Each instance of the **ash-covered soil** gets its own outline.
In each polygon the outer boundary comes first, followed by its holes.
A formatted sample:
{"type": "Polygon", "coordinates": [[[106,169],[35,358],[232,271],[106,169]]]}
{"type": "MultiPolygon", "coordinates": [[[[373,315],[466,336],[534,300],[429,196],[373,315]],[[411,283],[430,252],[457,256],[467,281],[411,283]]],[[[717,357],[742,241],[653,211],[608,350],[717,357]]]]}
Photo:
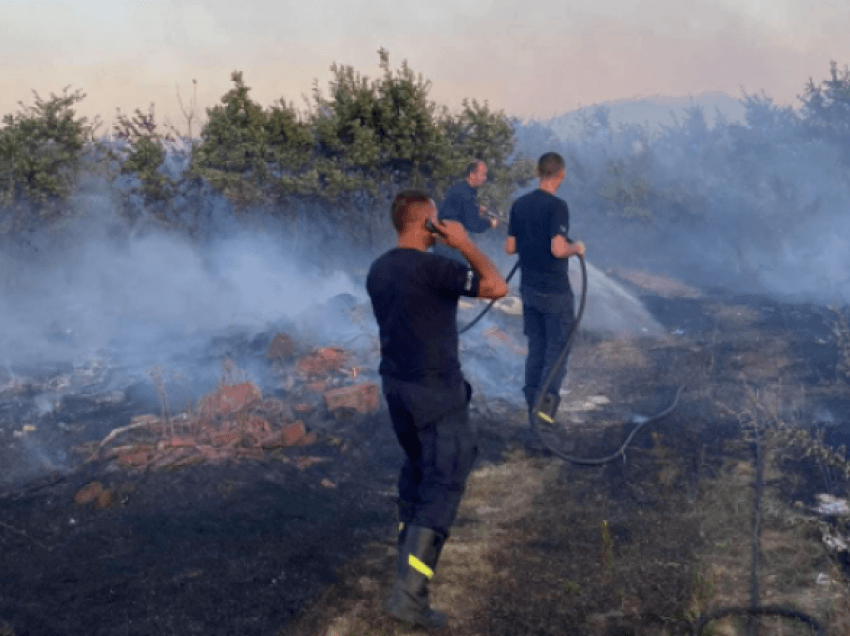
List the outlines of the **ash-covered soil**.
{"type": "MultiPolygon", "coordinates": [[[[361,555],[366,544],[385,537],[395,527],[393,491],[401,454],[382,413],[336,429],[332,437],[308,447],[285,449],[264,461],[244,461],[236,465],[204,466],[135,475],[91,465],[54,483],[5,494],[0,501],[0,572],[0,616],[16,634],[272,634],[285,625],[306,603],[334,580],[336,568],[361,555]],[[106,508],[74,504],[75,493],[95,479],[114,492],[115,501],[106,508]],[[297,466],[298,457],[321,458],[303,469],[297,466]]],[[[501,441],[484,435],[482,459],[498,459],[501,441]]]]}
{"type": "MultiPolygon", "coordinates": [[[[750,460],[741,434],[753,399],[775,402],[775,415],[799,422],[830,419],[829,432],[837,440],[847,429],[847,414],[836,408],[848,394],[837,382],[838,357],[831,341],[829,309],[713,294],[695,299],[644,295],[645,304],[669,333],[663,338],[605,339],[582,334],[575,347],[557,438],[571,454],[594,458],[614,452],[633,428],[633,415],[651,415],[667,406],[681,383],[688,385],[674,413],[639,432],[623,458],[602,467],[577,467],[556,460],[518,435],[523,425],[523,410],[498,398],[518,390],[515,361],[496,368],[497,383],[479,378],[473,413],[480,432],[481,454],[457,527],[446,549],[434,588],[434,601],[450,611],[452,634],[686,634],[706,601],[698,587],[697,552],[705,541],[693,511],[705,482],[718,476],[726,460],[750,460]],[[804,391],[806,400],[789,400],[778,388],[804,391]],[[601,530],[604,521],[611,544],[607,553],[601,530]]],[[[192,466],[170,471],[126,472],[107,462],[91,462],[79,468],[0,489],[0,626],[15,636],[26,634],[400,634],[408,632],[380,614],[380,600],[392,583],[395,520],[394,487],[401,456],[384,412],[307,423],[320,436],[312,445],[278,449],[259,461],[192,466]],[[95,480],[113,494],[107,506],[75,504],[75,494],[95,480]]],[[[58,425],[48,431],[40,419],[35,434],[99,439],[134,415],[152,410],[148,402],[124,399],[110,403],[72,395],[50,416],[58,425]]],[[[524,343],[515,321],[498,316],[500,332],[483,337],[492,344],[473,361],[479,366],[495,365],[524,343]]],[[[823,488],[822,472],[789,483],[782,492],[809,507],[823,488]]],[[[32,419],[23,398],[0,405],[16,430],[32,419]]],[[[23,435],[5,441],[0,460],[25,447],[23,435]]],[[[847,482],[830,472],[833,491],[840,494],[847,482]]]]}

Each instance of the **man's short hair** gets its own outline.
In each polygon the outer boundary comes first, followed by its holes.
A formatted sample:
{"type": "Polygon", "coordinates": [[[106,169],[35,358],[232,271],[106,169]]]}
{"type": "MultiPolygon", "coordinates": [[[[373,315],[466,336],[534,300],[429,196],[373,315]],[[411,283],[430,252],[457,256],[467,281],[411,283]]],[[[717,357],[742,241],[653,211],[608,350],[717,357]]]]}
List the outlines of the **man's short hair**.
{"type": "Polygon", "coordinates": [[[483,163],[481,160],[475,159],[468,164],[465,171],[464,176],[465,178],[470,176],[477,170],[479,165],[483,163]]]}
{"type": "Polygon", "coordinates": [[[557,176],[560,171],[565,168],[565,162],[563,158],[560,154],[553,152],[547,152],[540,157],[537,168],[539,177],[542,178],[549,178],[557,176]]]}
{"type": "Polygon", "coordinates": [[[425,191],[420,189],[406,189],[396,194],[391,206],[391,214],[393,224],[397,232],[401,232],[412,222],[416,220],[415,209],[419,204],[429,204],[433,201],[431,195],[425,191]]]}

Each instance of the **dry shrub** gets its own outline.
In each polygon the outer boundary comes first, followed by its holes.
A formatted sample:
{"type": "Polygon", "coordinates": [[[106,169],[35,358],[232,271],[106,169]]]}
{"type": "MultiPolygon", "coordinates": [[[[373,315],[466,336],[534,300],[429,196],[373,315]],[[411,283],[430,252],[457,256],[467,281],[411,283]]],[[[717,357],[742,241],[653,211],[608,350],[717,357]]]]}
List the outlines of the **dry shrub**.
{"type": "Polygon", "coordinates": [[[836,369],[836,378],[846,384],[850,382],[850,326],[846,315],[836,306],[829,307],[833,312],[835,316],[831,324],[831,328],[832,334],[838,349],[838,359],[836,369]]]}
{"type": "MultiPolygon", "coordinates": [[[[776,438],[770,432],[761,438],[766,484],[762,493],[759,573],[760,605],[778,605],[803,611],[816,619],[831,633],[847,633],[843,628],[850,624],[850,595],[841,566],[830,558],[821,537],[819,520],[792,507],[781,496],[773,478],[779,475],[776,438]]],[[[700,522],[700,533],[704,540],[698,552],[701,565],[702,588],[709,591],[694,607],[696,615],[727,606],[748,606],[750,602],[755,474],[753,460],[728,460],[717,479],[704,483],[699,502],[693,513],[700,522]]],[[[736,616],[715,621],[707,633],[736,635],[746,633],[746,621],[736,616]]],[[[781,634],[811,633],[793,622],[765,619],[760,633],[781,634]]]]}

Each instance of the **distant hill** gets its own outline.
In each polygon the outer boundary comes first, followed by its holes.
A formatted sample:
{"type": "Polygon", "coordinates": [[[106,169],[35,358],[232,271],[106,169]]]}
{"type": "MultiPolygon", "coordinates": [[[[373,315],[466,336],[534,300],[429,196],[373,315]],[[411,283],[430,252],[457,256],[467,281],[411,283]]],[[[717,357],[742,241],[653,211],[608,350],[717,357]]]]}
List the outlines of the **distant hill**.
{"type": "Polygon", "coordinates": [[[707,125],[713,126],[718,110],[729,123],[744,121],[745,109],[739,100],[721,91],[705,92],[693,97],[675,97],[657,96],[616,100],[593,105],[568,112],[542,123],[564,140],[572,138],[582,129],[582,115],[590,116],[597,107],[602,106],[609,108],[610,123],[616,128],[619,124],[642,124],[652,132],[658,131],[661,124],[672,124],[671,110],[680,120],[688,106],[697,105],[703,107],[707,125]]]}

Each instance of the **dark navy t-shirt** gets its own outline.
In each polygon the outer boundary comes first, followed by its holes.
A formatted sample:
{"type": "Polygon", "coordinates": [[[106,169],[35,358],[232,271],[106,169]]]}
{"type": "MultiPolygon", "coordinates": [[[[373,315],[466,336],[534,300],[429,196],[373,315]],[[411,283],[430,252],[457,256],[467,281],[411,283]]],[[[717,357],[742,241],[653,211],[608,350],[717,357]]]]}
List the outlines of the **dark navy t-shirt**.
{"type": "MultiPolygon", "coordinates": [[[[477,190],[471,186],[465,179],[452,185],[447,192],[444,200],[438,211],[438,218],[442,221],[453,221],[461,223],[467,232],[476,233],[481,233],[490,228],[490,221],[480,215],[479,205],[477,201],[477,190]]],[[[433,248],[433,253],[451,258],[465,265],[467,262],[460,252],[438,241],[433,248]]]]}
{"type": "Polygon", "coordinates": [[[569,230],[569,210],[565,201],[541,189],[537,189],[517,199],[512,206],[509,219],[509,236],[515,237],[521,272],[521,286],[546,293],[557,293],[571,291],[568,276],[568,259],[554,257],[551,252],[551,239],[559,234],[567,238],[569,230]]]}
{"type": "Polygon", "coordinates": [[[407,381],[438,379],[448,385],[463,380],[458,354],[457,305],[460,296],[477,297],[480,279],[469,267],[442,256],[407,248],[394,248],[381,256],[371,265],[366,284],[379,329],[381,354],[379,374],[407,381]]]}
{"type": "Polygon", "coordinates": [[[481,216],[477,196],[477,190],[463,180],[450,187],[441,206],[438,211],[438,218],[443,221],[449,220],[461,223],[467,232],[482,233],[491,227],[488,219],[481,216]]]}

